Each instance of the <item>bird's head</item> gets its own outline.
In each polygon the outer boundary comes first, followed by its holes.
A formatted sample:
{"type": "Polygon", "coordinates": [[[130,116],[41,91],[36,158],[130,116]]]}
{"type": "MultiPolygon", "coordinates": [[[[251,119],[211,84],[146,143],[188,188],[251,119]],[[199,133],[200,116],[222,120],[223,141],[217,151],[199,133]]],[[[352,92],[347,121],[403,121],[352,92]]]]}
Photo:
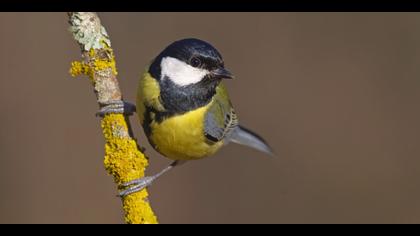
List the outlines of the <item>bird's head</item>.
{"type": "Polygon", "coordinates": [[[177,41],[174,42],[164,49],[154,60],[150,67],[149,71],[155,79],[162,81],[169,80],[175,85],[180,87],[184,87],[192,85],[199,85],[204,86],[218,83],[223,79],[232,79],[233,75],[224,67],[224,63],[221,55],[212,45],[202,40],[190,38],[177,41]]]}

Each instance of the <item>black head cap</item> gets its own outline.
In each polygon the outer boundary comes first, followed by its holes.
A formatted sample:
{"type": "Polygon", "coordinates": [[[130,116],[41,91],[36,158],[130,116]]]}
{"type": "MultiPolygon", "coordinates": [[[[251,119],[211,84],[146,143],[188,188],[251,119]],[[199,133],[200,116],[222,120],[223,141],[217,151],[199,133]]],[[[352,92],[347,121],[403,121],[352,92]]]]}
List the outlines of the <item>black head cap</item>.
{"type": "Polygon", "coordinates": [[[202,40],[193,38],[188,38],[174,42],[165,48],[154,60],[150,67],[149,71],[155,78],[160,79],[160,65],[162,58],[167,57],[172,57],[180,60],[195,67],[199,66],[206,69],[211,70],[220,67],[224,67],[223,59],[220,53],[210,44],[202,40]]]}

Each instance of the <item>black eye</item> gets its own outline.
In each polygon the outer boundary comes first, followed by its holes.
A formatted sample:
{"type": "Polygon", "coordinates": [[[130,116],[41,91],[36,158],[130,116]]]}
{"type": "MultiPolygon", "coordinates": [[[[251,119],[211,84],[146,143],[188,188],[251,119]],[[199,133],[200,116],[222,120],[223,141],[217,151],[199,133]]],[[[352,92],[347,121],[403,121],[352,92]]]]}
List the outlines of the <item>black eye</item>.
{"type": "Polygon", "coordinates": [[[190,65],[194,67],[198,67],[201,66],[201,60],[199,58],[195,57],[193,57],[192,59],[191,57],[190,64],[190,65]]]}

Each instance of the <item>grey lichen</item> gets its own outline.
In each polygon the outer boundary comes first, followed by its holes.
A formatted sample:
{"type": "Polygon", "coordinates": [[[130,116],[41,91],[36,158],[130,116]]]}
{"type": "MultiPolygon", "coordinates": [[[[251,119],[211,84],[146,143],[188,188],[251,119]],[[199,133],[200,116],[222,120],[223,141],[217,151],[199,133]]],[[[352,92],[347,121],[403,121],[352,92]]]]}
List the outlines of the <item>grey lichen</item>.
{"type": "Polygon", "coordinates": [[[73,34],[74,38],[83,48],[83,50],[88,51],[91,49],[101,49],[105,45],[109,47],[112,46],[105,28],[101,24],[99,17],[96,16],[96,13],[90,12],[72,12],[68,14],[70,17],[69,21],[70,25],[69,31],[73,34]]]}

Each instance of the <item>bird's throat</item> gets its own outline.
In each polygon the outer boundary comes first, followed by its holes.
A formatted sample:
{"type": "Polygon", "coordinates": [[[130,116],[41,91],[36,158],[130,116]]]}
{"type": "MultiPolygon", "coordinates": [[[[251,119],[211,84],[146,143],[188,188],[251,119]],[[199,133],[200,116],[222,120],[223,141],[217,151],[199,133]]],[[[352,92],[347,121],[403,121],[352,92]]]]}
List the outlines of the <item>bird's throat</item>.
{"type": "Polygon", "coordinates": [[[164,79],[159,81],[160,83],[160,94],[161,100],[166,111],[175,114],[182,114],[196,109],[204,106],[211,102],[212,98],[216,93],[216,87],[221,82],[217,80],[205,79],[198,83],[185,86],[179,86],[175,84],[169,79],[164,79]]]}

